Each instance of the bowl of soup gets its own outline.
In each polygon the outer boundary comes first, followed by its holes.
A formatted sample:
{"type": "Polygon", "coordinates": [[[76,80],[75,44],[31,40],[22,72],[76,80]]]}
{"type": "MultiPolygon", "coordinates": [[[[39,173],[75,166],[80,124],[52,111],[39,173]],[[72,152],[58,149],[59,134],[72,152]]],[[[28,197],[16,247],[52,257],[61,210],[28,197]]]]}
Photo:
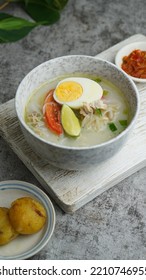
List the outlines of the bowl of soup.
{"type": "Polygon", "coordinates": [[[71,170],[80,170],[92,167],[93,165],[97,165],[111,157],[120,150],[131,132],[137,119],[139,108],[139,98],[137,88],[131,79],[115,65],[107,61],[88,56],[80,55],[72,55],[53,59],[43,63],[35,68],[24,77],[17,90],[15,100],[16,113],[20,123],[22,131],[26,140],[34,152],[47,162],[54,166],[64,169],[71,170]]]}

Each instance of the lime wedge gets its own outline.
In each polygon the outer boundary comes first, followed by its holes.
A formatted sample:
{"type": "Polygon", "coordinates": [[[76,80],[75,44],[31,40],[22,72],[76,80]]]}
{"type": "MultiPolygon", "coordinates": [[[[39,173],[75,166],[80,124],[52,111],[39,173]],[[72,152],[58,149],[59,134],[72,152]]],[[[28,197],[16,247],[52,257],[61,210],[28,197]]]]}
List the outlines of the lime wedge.
{"type": "Polygon", "coordinates": [[[71,136],[78,136],[80,134],[81,128],[79,121],[75,114],[71,108],[65,104],[62,106],[61,115],[61,119],[62,125],[66,133],[71,136]]]}

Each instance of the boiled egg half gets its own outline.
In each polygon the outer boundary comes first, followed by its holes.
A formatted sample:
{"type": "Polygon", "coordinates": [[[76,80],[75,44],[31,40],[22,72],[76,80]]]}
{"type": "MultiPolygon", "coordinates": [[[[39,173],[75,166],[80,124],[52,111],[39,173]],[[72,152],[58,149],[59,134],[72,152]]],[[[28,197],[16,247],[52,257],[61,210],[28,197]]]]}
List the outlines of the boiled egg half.
{"type": "Polygon", "coordinates": [[[71,77],[62,80],[58,83],[54,92],[54,99],[60,104],[66,104],[72,108],[74,109],[78,109],[82,107],[84,102],[91,103],[100,99],[102,99],[101,98],[103,94],[103,90],[101,86],[96,82],[90,79],[86,78],[75,77],[71,77]]]}

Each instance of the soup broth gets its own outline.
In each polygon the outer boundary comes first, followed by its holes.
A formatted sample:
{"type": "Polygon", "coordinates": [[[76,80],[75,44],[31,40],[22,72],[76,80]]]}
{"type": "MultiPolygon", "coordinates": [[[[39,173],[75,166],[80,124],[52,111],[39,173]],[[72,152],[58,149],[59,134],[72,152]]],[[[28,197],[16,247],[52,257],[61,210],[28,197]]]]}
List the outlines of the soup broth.
{"type": "Polygon", "coordinates": [[[63,79],[67,77],[60,77],[52,81],[48,81],[43,84],[32,93],[27,103],[25,110],[25,121],[28,126],[37,134],[42,138],[50,142],[58,144],[63,146],[76,147],[86,147],[95,145],[100,144],[109,140],[113,138],[122,132],[130,122],[130,116],[129,107],[124,97],[124,94],[114,85],[110,82],[102,78],[78,74],[80,75],[74,75],[74,77],[85,77],[92,80],[96,81],[102,87],[103,91],[103,95],[101,99],[98,103],[90,104],[84,103],[81,109],[73,109],[81,124],[81,131],[79,137],[72,137],[68,135],[64,132],[59,136],[51,131],[46,124],[44,117],[43,108],[45,99],[47,95],[50,90],[55,88],[58,83],[63,79]]]}

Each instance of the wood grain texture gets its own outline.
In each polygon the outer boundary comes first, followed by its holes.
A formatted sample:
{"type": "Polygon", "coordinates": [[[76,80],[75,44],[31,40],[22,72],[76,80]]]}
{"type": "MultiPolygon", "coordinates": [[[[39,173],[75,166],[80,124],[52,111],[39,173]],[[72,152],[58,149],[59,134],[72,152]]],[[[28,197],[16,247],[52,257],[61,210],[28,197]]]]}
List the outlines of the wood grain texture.
{"type": "MultiPolygon", "coordinates": [[[[8,143],[13,150],[38,180],[48,193],[58,204],[65,212],[72,213],[103,192],[146,165],[146,84],[137,84],[140,93],[141,105],[139,117],[136,125],[126,144],[124,146],[115,156],[103,163],[91,169],[84,171],[67,171],[56,168],[47,163],[36,155],[27,144],[22,134],[17,118],[14,106],[14,99],[0,106],[0,134],[8,143]]],[[[146,37],[140,34],[137,34],[105,51],[99,54],[98,57],[113,62],[116,52],[123,46],[129,43],[139,41],[146,41],[146,37]]]]}

